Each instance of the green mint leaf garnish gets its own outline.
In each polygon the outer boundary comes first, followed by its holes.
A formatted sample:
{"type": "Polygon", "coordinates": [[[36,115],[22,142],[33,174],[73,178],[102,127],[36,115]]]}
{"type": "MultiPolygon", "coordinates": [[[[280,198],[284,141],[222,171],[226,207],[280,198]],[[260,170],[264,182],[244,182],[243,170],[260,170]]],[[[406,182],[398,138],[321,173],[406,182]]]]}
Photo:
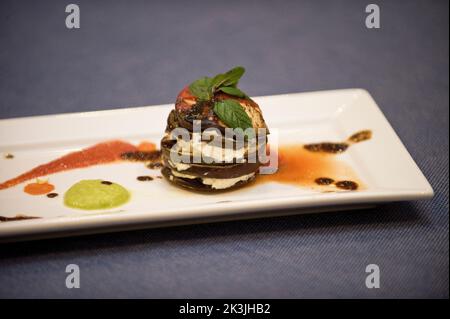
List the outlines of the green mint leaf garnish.
{"type": "Polygon", "coordinates": [[[220,120],[225,123],[228,127],[235,128],[240,128],[244,130],[248,128],[253,128],[252,122],[250,118],[244,110],[242,106],[236,101],[230,99],[226,100],[215,102],[213,110],[220,120]]]}
{"type": "Polygon", "coordinates": [[[240,79],[245,72],[245,68],[239,66],[232,69],[225,73],[216,75],[212,78],[208,77],[203,77],[197,80],[190,84],[189,89],[191,93],[199,99],[206,101],[211,100],[215,93],[219,91],[223,91],[222,88],[226,87],[235,88],[237,89],[231,92],[235,94],[229,93],[229,94],[241,97],[244,97],[245,95],[242,91],[238,90],[236,87],[240,79]]]}
{"type": "Polygon", "coordinates": [[[206,101],[210,100],[213,96],[212,85],[212,79],[208,77],[202,77],[189,85],[189,89],[191,93],[197,97],[198,99],[206,101]]]}
{"type": "Polygon", "coordinates": [[[227,94],[238,97],[242,98],[246,97],[246,94],[239,89],[235,87],[232,87],[226,86],[224,87],[220,87],[219,90],[227,94]]]}
{"type": "Polygon", "coordinates": [[[224,86],[236,87],[239,81],[239,80],[245,72],[244,68],[240,66],[234,68],[223,74],[219,74],[214,77],[212,81],[213,83],[213,90],[215,91],[224,86]]]}

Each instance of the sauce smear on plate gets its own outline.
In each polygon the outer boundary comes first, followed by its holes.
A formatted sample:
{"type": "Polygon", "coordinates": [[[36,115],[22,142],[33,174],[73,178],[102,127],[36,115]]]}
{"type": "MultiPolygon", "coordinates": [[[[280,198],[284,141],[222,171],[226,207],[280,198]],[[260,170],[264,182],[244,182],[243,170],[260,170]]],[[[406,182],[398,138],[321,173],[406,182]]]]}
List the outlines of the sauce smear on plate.
{"type": "Polygon", "coordinates": [[[354,185],[361,185],[355,172],[348,164],[340,160],[333,154],[325,152],[316,152],[305,149],[304,145],[295,144],[291,145],[280,146],[278,152],[278,172],[268,175],[259,175],[255,183],[276,182],[286,184],[314,187],[320,186],[344,188],[338,186],[349,186],[350,183],[338,183],[341,181],[352,181],[352,187],[347,188],[353,190],[359,188],[354,185]]]}
{"type": "Polygon", "coordinates": [[[51,192],[55,189],[54,185],[51,184],[47,182],[34,182],[36,183],[31,183],[26,185],[24,188],[24,192],[31,195],[42,195],[47,194],[51,192]]]}
{"type": "Polygon", "coordinates": [[[87,167],[95,165],[109,163],[121,160],[121,154],[129,152],[134,152],[138,149],[132,144],[118,140],[114,140],[97,144],[83,150],[70,153],[55,160],[37,167],[27,172],[0,184],[0,190],[9,188],[26,181],[51,174],[68,170],[87,167]]]}

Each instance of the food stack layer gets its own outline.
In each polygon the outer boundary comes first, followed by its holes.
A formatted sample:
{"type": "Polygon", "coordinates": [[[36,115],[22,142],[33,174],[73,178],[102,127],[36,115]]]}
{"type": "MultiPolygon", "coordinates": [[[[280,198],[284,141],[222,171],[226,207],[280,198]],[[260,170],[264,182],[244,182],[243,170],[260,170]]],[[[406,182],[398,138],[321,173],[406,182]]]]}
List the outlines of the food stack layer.
{"type": "MultiPolygon", "coordinates": [[[[227,72],[211,77],[206,77],[199,79],[183,89],[178,95],[175,105],[175,109],[170,112],[167,122],[166,133],[161,143],[163,166],[162,173],[170,182],[187,189],[206,192],[220,191],[233,189],[251,182],[255,177],[261,164],[257,155],[258,145],[257,140],[261,141],[261,136],[257,139],[258,129],[264,129],[267,135],[268,130],[258,105],[237,87],[238,82],[245,70],[241,67],[237,67],[227,72]],[[225,134],[230,132],[227,128],[238,129],[232,132],[249,132],[249,128],[254,129],[254,133],[246,134],[225,134]],[[178,128],[182,128],[186,134],[180,135],[178,128]]],[[[267,137],[263,136],[264,143],[267,137]]]]}

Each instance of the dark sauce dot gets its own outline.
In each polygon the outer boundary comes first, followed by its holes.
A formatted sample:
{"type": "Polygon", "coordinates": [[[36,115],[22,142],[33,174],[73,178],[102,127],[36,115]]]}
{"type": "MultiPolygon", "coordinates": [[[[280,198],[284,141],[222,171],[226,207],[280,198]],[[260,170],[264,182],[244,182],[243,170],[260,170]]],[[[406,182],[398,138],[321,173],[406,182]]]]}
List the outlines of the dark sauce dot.
{"type": "Polygon", "coordinates": [[[135,161],[156,161],[160,159],[161,153],[160,151],[156,150],[157,151],[144,152],[140,151],[132,152],[128,152],[121,154],[121,158],[124,160],[135,161]]]}
{"type": "Polygon", "coordinates": [[[152,169],[156,169],[164,167],[162,166],[164,165],[160,162],[150,162],[152,163],[147,164],[147,168],[152,169]]]}
{"type": "Polygon", "coordinates": [[[349,146],[347,143],[332,143],[326,142],[324,143],[308,144],[304,146],[305,149],[312,152],[316,152],[335,153],[342,153],[346,151],[349,146]]]}
{"type": "Polygon", "coordinates": [[[14,157],[14,155],[9,153],[7,153],[7,155],[6,153],[4,157],[7,159],[13,159],[14,157]]]}
{"type": "Polygon", "coordinates": [[[102,181],[101,184],[108,185],[112,185],[113,183],[109,181],[102,181]]]}
{"type": "Polygon", "coordinates": [[[334,180],[330,178],[325,177],[321,177],[316,179],[315,180],[316,184],[321,185],[329,185],[334,183],[334,180]]]}
{"type": "Polygon", "coordinates": [[[152,181],[153,179],[153,177],[149,176],[141,176],[137,177],[137,180],[140,181],[152,181]]]}
{"type": "Polygon", "coordinates": [[[354,190],[358,189],[359,186],[358,185],[356,182],[344,180],[345,181],[339,181],[335,183],[336,187],[343,189],[350,190],[354,190]]]}
{"type": "Polygon", "coordinates": [[[13,216],[15,217],[10,217],[0,216],[0,222],[16,221],[21,220],[33,219],[37,219],[41,217],[28,216],[19,214],[20,215],[13,216]]]}
{"type": "Polygon", "coordinates": [[[58,193],[50,193],[46,195],[48,198],[54,198],[58,196],[58,193]]]}
{"type": "Polygon", "coordinates": [[[359,132],[358,132],[349,137],[348,140],[349,142],[356,143],[364,141],[371,139],[372,135],[372,131],[368,130],[364,130],[359,132]]]}

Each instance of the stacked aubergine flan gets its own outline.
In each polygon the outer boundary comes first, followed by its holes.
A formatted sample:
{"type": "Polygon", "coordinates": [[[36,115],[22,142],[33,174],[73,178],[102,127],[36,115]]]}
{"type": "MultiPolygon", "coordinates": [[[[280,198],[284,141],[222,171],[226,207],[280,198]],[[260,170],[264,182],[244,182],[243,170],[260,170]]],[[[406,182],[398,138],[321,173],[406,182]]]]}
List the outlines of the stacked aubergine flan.
{"type": "Polygon", "coordinates": [[[161,142],[161,146],[163,166],[162,173],[169,181],[181,187],[197,191],[210,192],[227,190],[232,189],[245,185],[253,180],[262,164],[257,152],[261,152],[263,145],[264,150],[267,137],[260,132],[268,134],[268,130],[258,105],[244,93],[237,88],[238,81],[243,72],[243,68],[237,67],[223,74],[210,78],[206,77],[198,80],[186,87],[179,93],[175,105],[175,109],[171,111],[168,117],[165,135],[161,142]],[[227,128],[237,129],[238,134],[228,134],[227,128]],[[249,128],[243,135],[239,133],[249,128]],[[180,128],[184,135],[179,134],[180,128]]]}

